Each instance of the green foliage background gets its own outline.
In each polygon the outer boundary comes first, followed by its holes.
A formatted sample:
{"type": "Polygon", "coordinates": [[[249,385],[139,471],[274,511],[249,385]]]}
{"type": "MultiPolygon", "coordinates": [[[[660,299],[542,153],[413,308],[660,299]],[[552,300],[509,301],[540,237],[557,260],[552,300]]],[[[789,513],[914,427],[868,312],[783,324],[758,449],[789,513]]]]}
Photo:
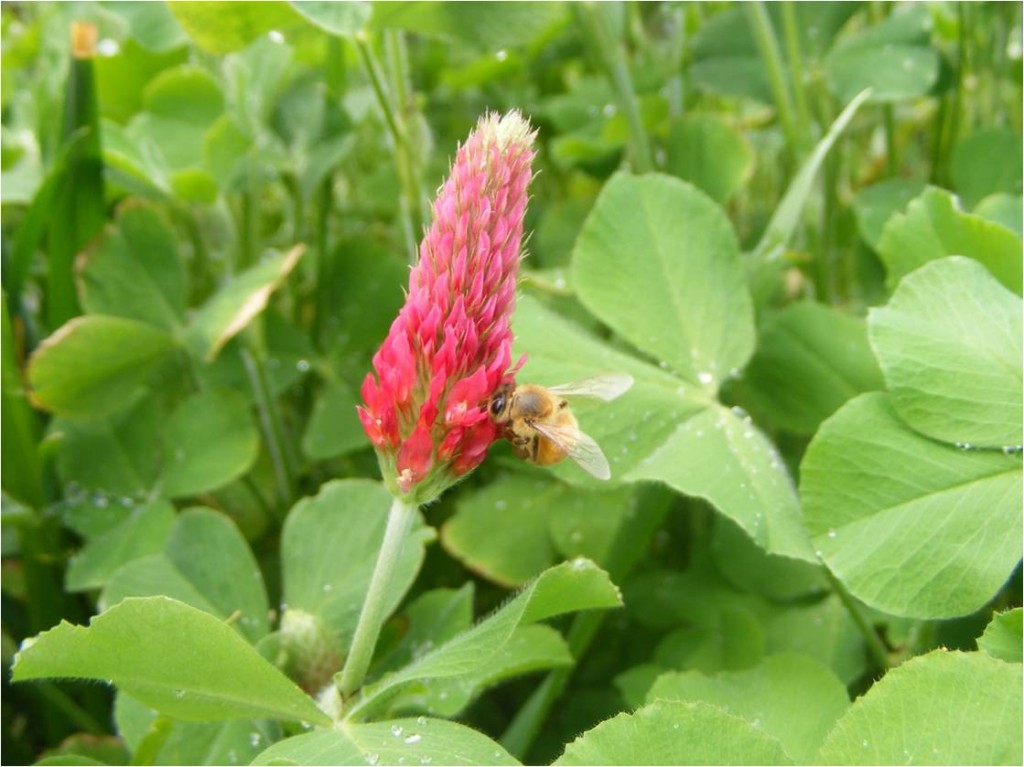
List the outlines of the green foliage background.
{"type": "Polygon", "coordinates": [[[1022,246],[1021,6],[1001,3],[106,3],[4,3],[2,14],[3,763],[549,764],[802,763],[1021,763],[1022,246]],[[628,371],[637,383],[616,403],[577,406],[581,426],[605,448],[613,480],[597,483],[568,462],[548,470],[525,465],[499,444],[482,467],[417,518],[387,599],[391,611],[366,686],[343,706],[330,685],[351,640],[390,504],[355,413],[359,385],[397,310],[432,196],[461,140],[486,110],[520,109],[540,131],[515,328],[522,380],[551,385],[603,372],[628,371]],[[98,30],[94,55],[72,56],[72,29],[83,21],[98,30]]]}

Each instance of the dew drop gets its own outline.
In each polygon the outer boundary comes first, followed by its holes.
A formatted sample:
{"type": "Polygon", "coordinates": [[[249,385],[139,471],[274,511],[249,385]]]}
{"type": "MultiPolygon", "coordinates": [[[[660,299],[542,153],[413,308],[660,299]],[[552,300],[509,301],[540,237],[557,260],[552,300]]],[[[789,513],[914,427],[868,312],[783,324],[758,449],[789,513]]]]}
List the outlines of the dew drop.
{"type": "Polygon", "coordinates": [[[837,531],[835,529],[832,529],[828,530],[827,534],[830,539],[835,539],[837,535],[837,531]]]}
{"type": "Polygon", "coordinates": [[[296,362],[296,369],[300,372],[306,372],[310,369],[310,365],[309,360],[301,359],[296,362]]]}
{"type": "Polygon", "coordinates": [[[508,51],[504,49],[495,52],[495,58],[500,62],[505,61],[508,57],[508,51]]]}
{"type": "Polygon", "coordinates": [[[417,724],[418,724],[422,726],[427,724],[427,720],[426,717],[421,715],[422,716],[418,716],[416,720],[417,724]]]}
{"type": "Polygon", "coordinates": [[[378,764],[379,760],[379,755],[371,752],[366,754],[366,758],[367,764],[372,766],[378,764]]]}
{"type": "Polygon", "coordinates": [[[420,764],[424,765],[428,765],[432,763],[432,758],[428,756],[425,756],[420,758],[420,764]]]}
{"type": "Polygon", "coordinates": [[[603,106],[602,112],[605,117],[611,117],[615,115],[617,111],[616,105],[609,103],[603,106]]]}
{"type": "Polygon", "coordinates": [[[406,737],[403,742],[409,745],[419,743],[422,738],[420,734],[413,733],[406,737]]]}
{"type": "Polygon", "coordinates": [[[709,372],[705,371],[702,371],[697,374],[699,382],[705,385],[712,383],[714,379],[713,375],[709,372]]]}
{"type": "Polygon", "coordinates": [[[96,51],[100,56],[109,57],[117,55],[121,49],[117,41],[110,38],[104,38],[97,43],[96,51]]]}
{"type": "Polygon", "coordinates": [[[864,739],[862,742],[862,747],[867,748],[869,744],[868,741],[869,740],[864,739]]]}
{"type": "Polygon", "coordinates": [[[390,730],[391,734],[395,737],[399,737],[402,735],[403,729],[401,726],[395,725],[391,725],[390,730]]]}
{"type": "Polygon", "coordinates": [[[273,42],[277,44],[283,44],[285,39],[283,35],[280,31],[276,30],[270,30],[267,35],[269,39],[273,42]]]}
{"type": "Polygon", "coordinates": [[[181,689],[175,689],[173,692],[174,697],[179,700],[185,698],[185,691],[181,689]]]}
{"type": "Polygon", "coordinates": [[[100,493],[96,493],[92,499],[92,505],[97,508],[106,508],[109,503],[108,497],[104,494],[100,493]]]}
{"type": "Polygon", "coordinates": [[[254,731],[250,733],[249,737],[249,741],[252,747],[257,747],[261,741],[261,737],[260,733],[254,731]]]}
{"type": "Polygon", "coordinates": [[[323,586],[323,591],[326,593],[331,592],[333,589],[333,585],[329,583],[325,583],[323,586]]]}

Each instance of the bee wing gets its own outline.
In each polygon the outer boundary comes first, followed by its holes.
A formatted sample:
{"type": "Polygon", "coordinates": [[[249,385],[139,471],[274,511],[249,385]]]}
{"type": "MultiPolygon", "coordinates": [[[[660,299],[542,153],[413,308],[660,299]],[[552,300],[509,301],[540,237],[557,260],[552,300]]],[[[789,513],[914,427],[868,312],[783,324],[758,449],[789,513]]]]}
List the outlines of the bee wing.
{"type": "Polygon", "coordinates": [[[633,385],[634,380],[632,376],[626,373],[610,373],[582,379],[577,381],[548,388],[551,393],[557,396],[587,396],[596,397],[606,401],[612,400],[622,395],[633,385]]]}
{"type": "Polygon", "coordinates": [[[567,424],[553,424],[537,422],[532,424],[532,428],[554,443],[583,469],[596,478],[603,480],[609,479],[611,475],[609,464],[600,447],[590,436],[580,430],[575,426],[567,424]]]}

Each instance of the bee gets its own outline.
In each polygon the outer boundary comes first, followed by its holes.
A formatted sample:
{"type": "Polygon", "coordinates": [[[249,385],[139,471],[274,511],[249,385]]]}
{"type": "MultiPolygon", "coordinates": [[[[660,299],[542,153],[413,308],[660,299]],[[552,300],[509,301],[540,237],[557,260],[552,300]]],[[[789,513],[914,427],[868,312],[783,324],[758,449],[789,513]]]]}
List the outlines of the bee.
{"type": "Polygon", "coordinates": [[[577,421],[564,397],[573,396],[590,396],[609,401],[621,395],[633,385],[633,378],[627,373],[601,375],[549,388],[533,384],[505,384],[494,393],[488,403],[488,412],[494,423],[501,428],[502,434],[512,445],[518,457],[541,466],[553,465],[568,457],[597,479],[607,480],[610,476],[609,465],[601,449],[593,439],[579,429],[577,421]]]}

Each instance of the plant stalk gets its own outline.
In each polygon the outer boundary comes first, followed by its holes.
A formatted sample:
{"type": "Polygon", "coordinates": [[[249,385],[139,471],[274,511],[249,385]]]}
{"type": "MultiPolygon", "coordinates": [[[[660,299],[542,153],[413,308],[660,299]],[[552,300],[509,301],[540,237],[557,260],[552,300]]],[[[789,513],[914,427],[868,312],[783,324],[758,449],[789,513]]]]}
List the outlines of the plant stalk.
{"type": "Polygon", "coordinates": [[[798,23],[793,1],[789,0],[781,5],[785,42],[795,106],[795,110],[801,153],[810,148],[811,138],[811,127],[810,114],[804,87],[803,88],[804,66],[800,44],[798,23]]]}
{"type": "Polygon", "coordinates": [[[769,81],[782,127],[792,152],[796,154],[802,144],[797,130],[791,96],[786,86],[786,78],[777,40],[766,10],[762,2],[752,2],[744,6],[759,50],[765,64],[769,81]]]}
{"type": "Polygon", "coordinates": [[[625,114],[629,128],[632,146],[633,169],[637,173],[647,173],[655,170],[651,147],[642,122],[624,48],[621,41],[614,39],[607,25],[601,8],[582,3],[574,6],[585,34],[587,44],[604,69],[616,95],[620,110],[625,114]]]}
{"type": "Polygon", "coordinates": [[[272,397],[262,356],[255,351],[251,339],[247,339],[241,350],[241,356],[252,386],[259,416],[278,487],[279,500],[283,507],[287,508],[295,497],[295,481],[284,446],[284,428],[272,397]]]}
{"type": "Polygon", "coordinates": [[[830,584],[850,614],[864,638],[870,653],[879,668],[884,671],[890,667],[889,652],[882,640],[864,616],[859,606],[845,587],[826,565],[824,571],[830,584]]]}
{"type": "Polygon", "coordinates": [[[400,208],[401,212],[400,223],[406,243],[409,263],[414,265],[417,260],[417,234],[422,227],[422,222],[417,220],[420,204],[421,191],[416,170],[416,162],[407,127],[400,105],[396,101],[372,46],[364,36],[356,39],[356,48],[390,132],[395,152],[396,164],[402,191],[400,208]]]}
{"type": "Polygon", "coordinates": [[[392,502],[383,539],[349,651],[337,685],[343,700],[347,700],[361,687],[373,656],[382,625],[387,616],[388,598],[396,567],[416,514],[416,506],[407,503],[396,497],[392,502]]]}

